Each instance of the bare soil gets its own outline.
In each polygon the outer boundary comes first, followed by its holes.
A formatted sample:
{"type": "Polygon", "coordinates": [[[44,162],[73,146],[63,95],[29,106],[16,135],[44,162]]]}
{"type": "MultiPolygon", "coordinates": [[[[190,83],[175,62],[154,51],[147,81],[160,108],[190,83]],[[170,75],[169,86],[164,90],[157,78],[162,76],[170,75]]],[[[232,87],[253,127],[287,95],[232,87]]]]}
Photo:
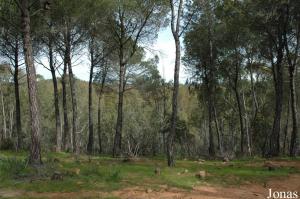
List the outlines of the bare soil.
{"type": "Polygon", "coordinates": [[[221,187],[209,185],[194,187],[194,189],[190,191],[183,190],[179,189],[171,188],[170,189],[166,188],[159,191],[155,191],[142,189],[138,187],[133,188],[129,188],[122,190],[114,192],[114,196],[115,195],[121,198],[128,199],[242,199],[265,198],[268,196],[269,191],[268,189],[270,188],[277,191],[296,191],[300,194],[300,175],[292,175],[285,179],[278,179],[269,181],[267,184],[261,185],[257,184],[253,184],[245,185],[237,187],[221,187]]]}

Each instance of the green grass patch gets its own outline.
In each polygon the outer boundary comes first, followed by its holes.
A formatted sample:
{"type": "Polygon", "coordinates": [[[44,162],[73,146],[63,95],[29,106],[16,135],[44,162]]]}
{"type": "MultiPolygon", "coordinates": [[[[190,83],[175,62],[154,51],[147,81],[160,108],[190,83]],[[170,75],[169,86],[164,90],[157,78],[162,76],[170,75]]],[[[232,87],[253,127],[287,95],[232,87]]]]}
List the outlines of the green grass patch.
{"type": "MultiPolygon", "coordinates": [[[[251,182],[256,183],[262,183],[272,178],[279,178],[288,176],[290,174],[300,174],[299,168],[289,167],[283,167],[270,171],[262,166],[265,159],[259,158],[245,158],[232,161],[228,164],[218,161],[204,161],[201,165],[198,161],[178,160],[175,168],[167,168],[165,160],[161,157],[142,159],[131,162],[124,162],[120,159],[116,159],[106,156],[88,156],[82,155],[76,159],[73,154],[67,153],[47,153],[43,158],[44,165],[40,168],[32,168],[28,166],[26,161],[27,153],[23,152],[17,153],[9,151],[1,151],[0,160],[0,188],[5,189],[13,188],[30,191],[41,192],[72,192],[94,190],[108,192],[131,186],[138,186],[147,188],[158,189],[162,186],[176,187],[186,189],[190,189],[202,183],[208,183],[225,186],[238,185],[251,182]],[[51,177],[55,171],[62,173],[64,179],[61,181],[52,181],[51,177]],[[195,177],[195,174],[202,170],[207,171],[207,177],[201,180],[195,177]],[[154,171],[156,167],[160,167],[161,171],[161,175],[155,175],[154,171]]],[[[300,158],[288,158],[284,157],[275,160],[278,161],[300,161],[300,158]]]]}

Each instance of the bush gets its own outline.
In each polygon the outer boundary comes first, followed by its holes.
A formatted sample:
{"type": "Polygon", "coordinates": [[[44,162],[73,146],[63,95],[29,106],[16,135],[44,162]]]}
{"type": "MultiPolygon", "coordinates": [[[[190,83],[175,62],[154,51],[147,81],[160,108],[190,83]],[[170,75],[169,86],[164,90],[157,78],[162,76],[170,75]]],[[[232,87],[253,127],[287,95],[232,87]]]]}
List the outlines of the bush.
{"type": "Polygon", "coordinates": [[[11,158],[0,158],[0,177],[9,176],[17,176],[21,174],[25,169],[27,165],[27,161],[25,160],[18,159],[15,157],[11,158]]]}

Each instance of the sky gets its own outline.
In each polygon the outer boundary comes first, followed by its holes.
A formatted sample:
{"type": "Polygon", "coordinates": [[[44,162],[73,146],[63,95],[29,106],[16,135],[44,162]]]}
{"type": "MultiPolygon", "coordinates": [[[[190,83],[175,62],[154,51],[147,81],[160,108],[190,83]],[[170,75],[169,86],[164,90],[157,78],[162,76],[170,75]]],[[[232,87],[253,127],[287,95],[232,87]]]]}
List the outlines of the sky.
{"type": "MultiPolygon", "coordinates": [[[[162,77],[167,81],[173,80],[174,76],[175,51],[175,45],[174,41],[173,36],[169,27],[162,29],[158,34],[158,38],[151,46],[147,46],[147,48],[152,50],[146,52],[146,58],[151,58],[157,55],[160,61],[158,67],[158,69],[162,77]]],[[[85,55],[81,55],[81,59],[75,61],[73,65],[73,72],[77,78],[83,80],[88,81],[89,77],[89,61],[85,55]]],[[[49,79],[51,78],[51,73],[46,69],[42,66],[37,64],[36,66],[38,74],[42,75],[44,78],[49,79]]],[[[187,76],[184,72],[184,67],[182,64],[180,72],[180,82],[184,83],[187,77],[187,76]]]]}

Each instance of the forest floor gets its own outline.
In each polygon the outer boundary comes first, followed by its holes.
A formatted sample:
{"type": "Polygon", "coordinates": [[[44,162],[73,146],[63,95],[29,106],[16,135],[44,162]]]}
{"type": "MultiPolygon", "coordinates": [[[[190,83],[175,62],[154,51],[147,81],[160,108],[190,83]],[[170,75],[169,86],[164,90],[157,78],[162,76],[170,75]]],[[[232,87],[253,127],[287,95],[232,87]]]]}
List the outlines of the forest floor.
{"type": "Polygon", "coordinates": [[[268,196],[270,187],[273,191],[297,191],[299,196],[300,190],[300,158],[280,158],[269,160],[258,158],[235,160],[228,162],[217,161],[191,160],[177,160],[175,168],[167,168],[164,158],[143,158],[126,161],[122,159],[113,159],[109,157],[97,156],[81,156],[75,160],[74,155],[67,153],[47,153],[43,159],[44,165],[40,167],[36,168],[29,167],[26,160],[27,152],[18,153],[6,151],[0,151],[0,198],[98,198],[115,199],[113,198],[139,199],[171,199],[175,198],[192,199],[206,199],[265,198],[268,196]],[[206,174],[200,178],[195,176],[201,172],[206,174]],[[160,175],[154,174],[158,167],[160,171],[160,175]],[[55,174],[57,178],[53,179],[55,174]]]}

